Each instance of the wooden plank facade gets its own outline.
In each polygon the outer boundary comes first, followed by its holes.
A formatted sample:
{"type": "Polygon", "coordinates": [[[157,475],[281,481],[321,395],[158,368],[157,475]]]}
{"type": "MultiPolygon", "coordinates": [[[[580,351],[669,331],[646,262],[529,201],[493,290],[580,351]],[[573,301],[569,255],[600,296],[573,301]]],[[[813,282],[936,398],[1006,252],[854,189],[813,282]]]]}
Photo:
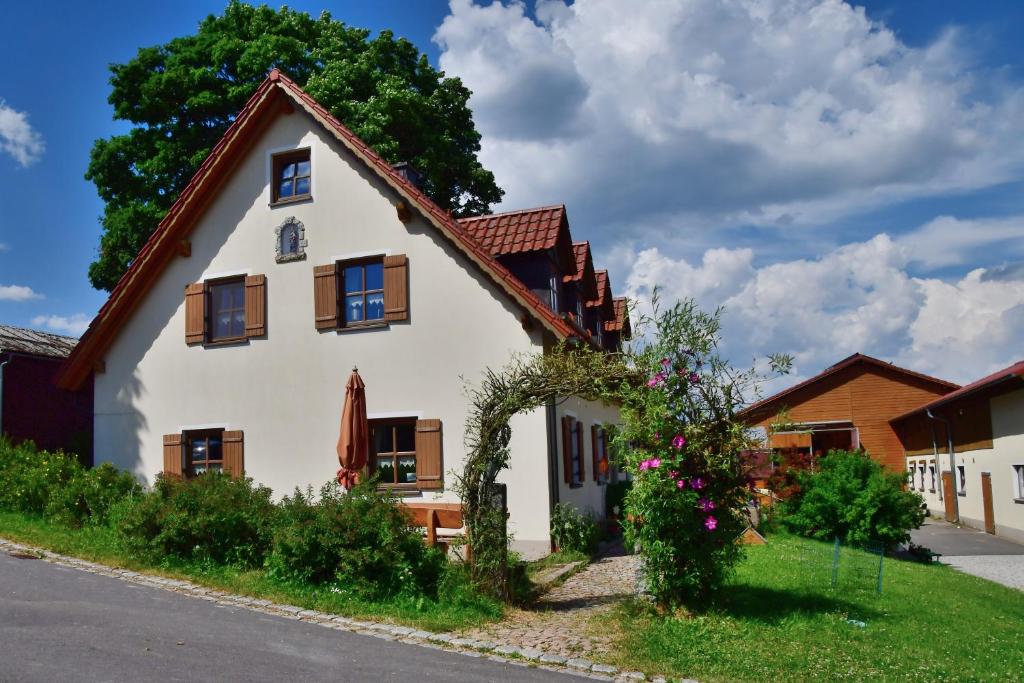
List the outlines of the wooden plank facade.
{"type": "Polygon", "coordinates": [[[750,426],[769,428],[778,423],[781,414],[785,414],[789,428],[771,436],[770,447],[775,448],[807,448],[817,455],[831,449],[855,446],[861,448],[892,471],[905,470],[903,447],[889,420],[956,389],[957,385],[916,373],[864,355],[856,354],[827,369],[819,375],[753,405],[740,413],[740,417],[750,426]]]}

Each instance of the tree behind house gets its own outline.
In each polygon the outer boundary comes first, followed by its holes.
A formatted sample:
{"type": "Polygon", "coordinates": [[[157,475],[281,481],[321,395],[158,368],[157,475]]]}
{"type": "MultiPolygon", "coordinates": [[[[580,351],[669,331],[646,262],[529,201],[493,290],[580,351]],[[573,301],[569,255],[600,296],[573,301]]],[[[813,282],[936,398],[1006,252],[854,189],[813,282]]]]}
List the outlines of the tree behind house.
{"type": "Polygon", "coordinates": [[[163,45],[142,48],[130,62],[112,65],[110,102],[117,118],[135,124],[129,133],[95,141],[86,177],[94,182],[105,204],[99,254],[88,270],[91,283],[99,289],[111,290],[187,183],[269,71],[276,66],[390,162],[410,161],[423,176],[423,190],[440,206],[458,215],[485,213],[503,195],[491,174],[477,160],[480,139],[467,104],[470,93],[457,78],[445,78],[412,43],[385,30],[371,40],[369,30],[349,27],[325,13],[318,18],[286,8],[255,7],[232,0],[222,15],[206,17],[196,34],[176,38],[163,45]]]}

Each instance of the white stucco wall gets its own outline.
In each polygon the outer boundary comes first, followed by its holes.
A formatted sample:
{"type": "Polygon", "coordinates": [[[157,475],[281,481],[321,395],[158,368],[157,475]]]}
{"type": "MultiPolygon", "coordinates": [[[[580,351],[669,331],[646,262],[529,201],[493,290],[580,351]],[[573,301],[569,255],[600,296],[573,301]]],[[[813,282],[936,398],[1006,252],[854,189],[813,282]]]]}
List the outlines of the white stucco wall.
{"type": "MultiPolygon", "coordinates": [[[[981,490],[981,476],[984,471],[991,474],[993,513],[997,535],[1024,544],[1024,503],[1019,502],[1013,465],[1024,465],[1024,390],[1018,390],[990,399],[993,440],[993,448],[956,453],[956,465],[963,465],[966,482],[963,494],[957,496],[960,517],[963,524],[984,530],[984,511],[981,490]]],[[[908,456],[908,463],[926,462],[925,492],[921,492],[933,516],[944,516],[944,503],[939,498],[939,493],[928,491],[930,482],[927,473],[927,464],[932,460],[931,456],[908,456]]],[[[943,452],[940,446],[939,458],[941,471],[950,471],[948,452],[943,452]]],[[[937,475],[937,489],[941,484],[941,477],[937,475]]]]}
{"type": "MultiPolygon", "coordinates": [[[[281,495],[311,484],[316,487],[333,477],[338,466],[335,451],[345,380],[357,365],[366,385],[369,415],[396,414],[442,419],[445,472],[461,469],[467,400],[461,376],[475,382],[485,367],[504,365],[511,353],[541,350],[540,332],[524,332],[519,310],[419,216],[406,226],[397,219],[392,192],[303,113],[279,117],[238,167],[192,232],[192,256],[174,258],[105,355],[106,370],[95,381],[95,452],[97,462],[108,461],[150,482],[162,467],[162,435],[208,424],[244,430],[246,473],[281,495]],[[352,254],[403,253],[409,257],[410,319],[384,329],[316,332],[313,314],[313,268],[352,254]],[[229,272],[267,275],[267,337],[222,347],[186,346],[184,338],[184,286],[229,272]],[[305,203],[269,207],[269,151],[305,147],[312,149],[313,199],[305,203]],[[304,223],[307,259],[279,265],[275,261],[274,230],[291,215],[304,223]]],[[[519,539],[548,542],[547,442],[544,410],[515,418],[512,471],[504,476],[510,487],[510,526],[519,539]]],[[[456,500],[448,489],[438,495],[443,499],[456,500]]]]}

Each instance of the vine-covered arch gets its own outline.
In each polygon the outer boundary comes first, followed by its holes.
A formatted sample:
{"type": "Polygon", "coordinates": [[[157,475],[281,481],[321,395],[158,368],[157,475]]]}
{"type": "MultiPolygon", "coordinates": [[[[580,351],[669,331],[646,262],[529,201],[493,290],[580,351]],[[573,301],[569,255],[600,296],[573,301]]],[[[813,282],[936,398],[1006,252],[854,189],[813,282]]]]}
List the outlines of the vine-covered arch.
{"type": "Polygon", "coordinates": [[[616,402],[624,384],[636,378],[622,355],[604,353],[581,346],[573,347],[563,343],[542,354],[517,356],[501,370],[487,369],[480,385],[470,390],[471,408],[467,421],[465,437],[467,456],[463,472],[456,480],[456,488],[463,501],[469,541],[473,548],[471,573],[478,585],[492,594],[506,597],[507,548],[504,513],[498,504],[499,490],[496,481],[499,472],[509,465],[510,421],[515,415],[543,407],[551,401],[567,397],[616,402]]]}

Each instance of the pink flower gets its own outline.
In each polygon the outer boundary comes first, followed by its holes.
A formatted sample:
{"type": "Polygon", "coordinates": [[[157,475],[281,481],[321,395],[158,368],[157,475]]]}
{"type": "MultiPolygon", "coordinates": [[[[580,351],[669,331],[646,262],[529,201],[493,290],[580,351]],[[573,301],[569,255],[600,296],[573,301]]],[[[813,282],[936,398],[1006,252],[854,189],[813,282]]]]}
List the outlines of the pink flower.
{"type": "Polygon", "coordinates": [[[656,458],[649,460],[649,466],[652,468],[656,468],[660,467],[661,462],[659,458],[656,458]]]}
{"type": "Polygon", "coordinates": [[[690,383],[697,383],[701,380],[700,379],[699,375],[695,372],[691,372],[688,379],[690,383]]]}
{"type": "Polygon", "coordinates": [[[705,482],[704,478],[700,477],[696,477],[691,480],[691,487],[695,490],[700,490],[704,488],[705,482]]]}
{"type": "Polygon", "coordinates": [[[705,497],[701,497],[698,502],[698,508],[705,512],[708,512],[715,509],[716,507],[715,503],[711,500],[705,497]]]}
{"type": "Polygon", "coordinates": [[[673,447],[677,450],[681,450],[686,443],[686,439],[680,434],[676,434],[672,442],[673,447]]]}
{"type": "Polygon", "coordinates": [[[672,365],[671,360],[667,358],[664,358],[659,362],[666,373],[670,370],[672,365]]]}
{"type": "Polygon", "coordinates": [[[655,375],[647,382],[647,386],[652,388],[657,386],[659,381],[659,375],[655,375]]]}
{"type": "Polygon", "coordinates": [[[686,481],[682,479],[681,479],[676,482],[677,488],[682,489],[686,488],[686,481]]]}
{"type": "Polygon", "coordinates": [[[668,474],[670,478],[675,479],[678,477],[678,472],[674,470],[670,470],[668,474]]]}
{"type": "Polygon", "coordinates": [[[639,470],[643,471],[648,469],[650,465],[650,461],[648,460],[643,460],[639,465],[639,470]]]}
{"type": "Polygon", "coordinates": [[[708,531],[713,531],[717,526],[717,519],[713,516],[709,515],[705,520],[704,525],[708,531]]]}
{"type": "Polygon", "coordinates": [[[653,437],[655,441],[660,441],[661,437],[660,432],[655,432],[657,433],[654,433],[653,437]]]}

